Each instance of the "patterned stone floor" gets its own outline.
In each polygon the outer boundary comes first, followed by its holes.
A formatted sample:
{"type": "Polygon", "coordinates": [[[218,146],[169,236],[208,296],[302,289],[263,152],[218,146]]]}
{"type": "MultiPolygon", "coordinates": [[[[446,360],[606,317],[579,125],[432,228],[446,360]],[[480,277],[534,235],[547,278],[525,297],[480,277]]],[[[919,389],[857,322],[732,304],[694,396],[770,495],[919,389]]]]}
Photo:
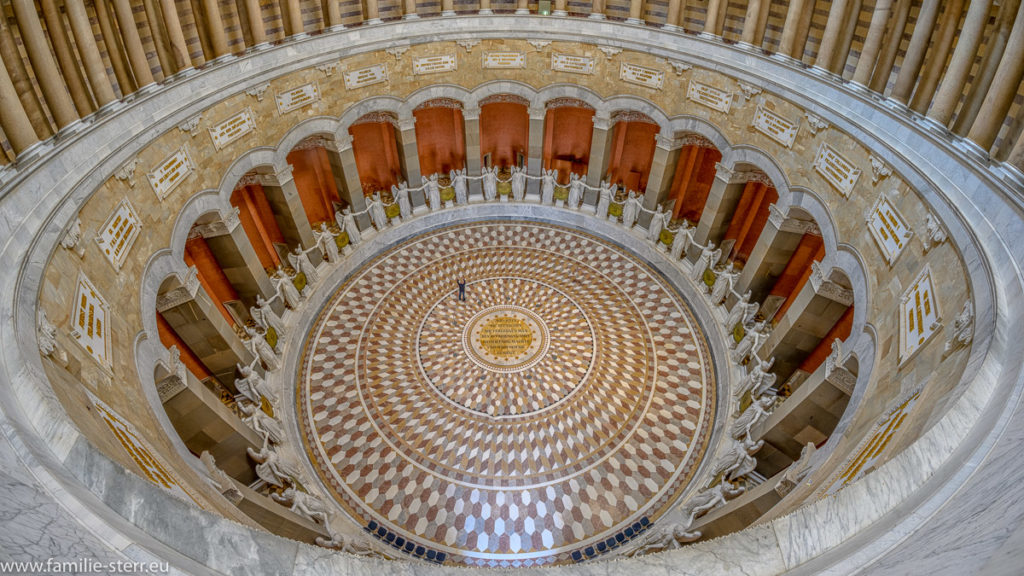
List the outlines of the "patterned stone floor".
{"type": "Polygon", "coordinates": [[[340,287],[318,318],[304,349],[298,402],[307,451],[323,481],[353,518],[414,546],[442,553],[445,562],[489,566],[524,566],[576,561],[582,551],[641,522],[654,522],[684,490],[705,451],[714,409],[714,380],[707,345],[685,303],[657,274],[622,250],[578,231],[538,223],[501,221],[451,227],[410,240],[371,262],[340,287]],[[457,280],[466,280],[466,301],[458,300],[457,280]]]}

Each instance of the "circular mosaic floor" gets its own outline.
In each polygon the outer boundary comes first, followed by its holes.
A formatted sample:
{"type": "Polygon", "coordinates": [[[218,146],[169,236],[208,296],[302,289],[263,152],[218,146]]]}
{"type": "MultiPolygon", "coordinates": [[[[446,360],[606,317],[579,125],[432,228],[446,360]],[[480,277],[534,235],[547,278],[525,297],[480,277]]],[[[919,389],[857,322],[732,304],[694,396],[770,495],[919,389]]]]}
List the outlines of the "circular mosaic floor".
{"type": "Polygon", "coordinates": [[[579,231],[539,223],[500,221],[450,227],[404,242],[363,267],[338,289],[316,321],[303,352],[298,401],[306,449],[320,477],[341,505],[374,535],[394,547],[431,561],[490,566],[524,566],[576,561],[596,556],[640,536],[681,495],[705,452],[714,408],[714,376],[706,343],[684,301],[656,273],[621,249],[579,231]],[[465,281],[465,300],[459,298],[458,281],[465,281]]]}

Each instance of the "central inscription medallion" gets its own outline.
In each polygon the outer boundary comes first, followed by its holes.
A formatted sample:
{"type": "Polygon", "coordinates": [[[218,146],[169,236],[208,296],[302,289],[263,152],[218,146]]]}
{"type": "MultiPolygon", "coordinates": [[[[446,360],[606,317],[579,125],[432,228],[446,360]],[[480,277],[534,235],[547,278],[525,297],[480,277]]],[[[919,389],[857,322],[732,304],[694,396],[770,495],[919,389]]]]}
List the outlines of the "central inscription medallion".
{"type": "Polygon", "coordinates": [[[533,341],[534,330],[523,319],[510,315],[499,315],[488,319],[480,327],[478,338],[478,343],[486,352],[489,356],[506,361],[524,354],[530,347],[533,341]]]}
{"type": "Polygon", "coordinates": [[[534,313],[526,308],[509,305],[488,308],[475,315],[467,323],[463,338],[464,347],[472,360],[482,367],[495,372],[516,372],[524,370],[534,365],[542,358],[548,347],[548,331],[542,320],[534,313]]]}

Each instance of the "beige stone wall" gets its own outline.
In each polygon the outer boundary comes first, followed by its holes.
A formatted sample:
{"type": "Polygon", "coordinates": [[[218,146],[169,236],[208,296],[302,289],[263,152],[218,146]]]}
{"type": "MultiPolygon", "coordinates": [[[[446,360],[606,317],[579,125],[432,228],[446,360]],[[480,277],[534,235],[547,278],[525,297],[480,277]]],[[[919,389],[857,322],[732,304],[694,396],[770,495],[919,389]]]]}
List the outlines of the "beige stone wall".
{"type": "Polygon", "coordinates": [[[687,115],[701,118],[716,126],[733,146],[740,144],[759,148],[775,159],[793,185],[816,192],[830,210],[840,243],[859,254],[867,271],[869,298],[868,322],[876,329],[878,345],[875,366],[863,404],[826,470],[836,466],[895,401],[916,387],[925,387],[919,402],[898,436],[895,448],[910,443],[955,395],[967,354],[964,349],[943,360],[941,354],[946,337],[945,328],[902,368],[898,364],[898,306],[900,296],[926,263],[930,263],[943,325],[949,327],[969,293],[965,269],[956,249],[948,241],[925,253],[921,240],[927,208],[919,197],[895,174],[872,186],[868,149],[832,127],[813,135],[807,128],[803,111],[775,94],[764,94],[767,107],[802,126],[791,150],[751,128],[757,96],[748,102],[737,96],[728,115],[685,100],[685,83],[694,80],[738,93],[737,81],[717,72],[697,67],[677,75],[665,61],[645,54],[625,52],[609,60],[596,46],[556,42],[539,51],[522,40],[488,40],[469,53],[450,42],[416,45],[399,60],[383,52],[363,54],[343,60],[342,66],[351,70],[386,61],[391,81],[355,90],[346,90],[340,72],[329,76],[313,67],[273,80],[262,101],[243,93],[227,94],[221,102],[204,111],[196,137],[175,128],[158,136],[140,153],[135,186],[111,176],[80,209],[85,257],[58,248],[47,265],[40,303],[59,331],[61,343],[71,357],[68,370],[45,362],[57,395],[78,426],[108,456],[132,469],[132,464],[91,412],[81,388],[89,389],[135,425],[167,458],[178,475],[206,497],[205,505],[231,517],[237,517],[175,453],[143,396],[142,387],[153,385],[150,375],[137,376],[132,349],[142,326],[141,315],[155,312],[139,309],[139,280],[151,255],[169,247],[175,217],[192,194],[219,187],[222,174],[237,158],[256,146],[276,146],[288,130],[304,120],[318,116],[339,116],[349,107],[369,97],[384,95],[404,97],[423,87],[443,82],[471,89],[492,80],[516,80],[538,89],[556,82],[585,86],[604,98],[627,93],[649,100],[671,116],[687,115]],[[103,373],[87,353],[67,336],[76,283],[80,270],[86,273],[111,306],[112,374],[103,373]],[[893,268],[888,265],[865,226],[865,217],[880,193],[897,188],[894,202],[916,234],[893,268]],[[92,238],[121,199],[129,198],[142,220],[143,230],[119,273],[105,259],[92,238]],[[820,143],[827,142],[864,172],[850,198],[841,197],[811,166],[820,143]],[[185,143],[199,169],[160,203],[143,176],[185,143]],[[251,107],[257,116],[257,129],[217,152],[206,130],[246,107],[251,107]],[[318,81],[324,100],[281,116],[274,105],[274,93],[318,81]],[[666,71],[665,87],[658,91],[618,81],[619,61],[627,61],[666,71]],[[410,61],[417,56],[454,52],[459,55],[459,71],[448,75],[414,76],[410,61]],[[551,51],[591,56],[598,60],[596,74],[588,77],[549,70],[551,51]],[[525,70],[482,70],[480,63],[482,50],[518,49],[529,53],[525,70]]]}

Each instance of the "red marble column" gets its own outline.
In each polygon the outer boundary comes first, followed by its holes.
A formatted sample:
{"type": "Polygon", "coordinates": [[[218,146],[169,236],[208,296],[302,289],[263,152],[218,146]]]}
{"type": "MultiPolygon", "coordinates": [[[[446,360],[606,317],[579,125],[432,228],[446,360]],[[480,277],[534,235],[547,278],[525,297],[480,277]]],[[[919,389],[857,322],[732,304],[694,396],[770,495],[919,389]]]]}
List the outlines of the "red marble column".
{"type": "Polygon", "coordinates": [[[775,314],[774,319],[776,320],[782,317],[809,278],[812,270],[811,261],[821,261],[825,255],[824,243],[821,237],[813,234],[804,234],[782,273],[777,280],[769,295],[786,297],[784,301],[775,314]]]}
{"type": "Polygon", "coordinates": [[[852,328],[854,312],[854,308],[851,304],[847,309],[815,348],[804,360],[797,369],[809,373],[813,373],[824,361],[828,357],[832,350],[831,346],[835,339],[846,340],[850,334],[852,328]]]}
{"type": "Polygon", "coordinates": [[[209,246],[201,236],[187,240],[184,260],[187,265],[196,267],[199,281],[218,309],[231,325],[235,325],[234,319],[224,306],[224,302],[239,300],[239,296],[221,268],[209,246]]]}
{"type": "Polygon", "coordinates": [[[158,331],[161,342],[167,349],[175,345],[180,352],[180,359],[189,371],[201,381],[213,376],[191,349],[180,337],[173,328],[166,320],[160,312],[156,313],[158,331]]]}
{"type": "Polygon", "coordinates": [[[276,269],[281,263],[273,243],[285,243],[262,187],[258,183],[234,190],[231,197],[231,204],[239,209],[239,219],[263,267],[269,270],[276,269]]]}

